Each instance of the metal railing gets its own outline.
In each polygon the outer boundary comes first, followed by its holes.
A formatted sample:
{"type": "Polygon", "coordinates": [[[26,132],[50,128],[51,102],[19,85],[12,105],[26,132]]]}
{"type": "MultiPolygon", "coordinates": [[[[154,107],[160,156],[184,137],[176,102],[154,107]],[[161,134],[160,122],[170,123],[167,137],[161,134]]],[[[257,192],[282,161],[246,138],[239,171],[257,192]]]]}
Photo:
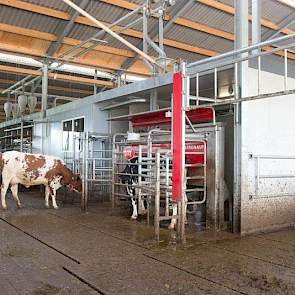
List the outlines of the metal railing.
{"type": "Polygon", "coordinates": [[[86,132],[73,137],[73,150],[64,152],[64,160],[67,166],[75,173],[80,175],[83,181],[83,188],[81,204],[83,209],[86,210],[88,201],[90,200],[101,201],[105,201],[110,199],[112,178],[112,137],[105,134],[101,134],[86,132]]]}
{"type": "MultiPolygon", "coordinates": [[[[241,97],[239,86],[238,69],[241,62],[248,61],[257,61],[257,87],[255,97],[257,99],[268,94],[266,91],[263,91],[262,83],[263,79],[262,72],[262,58],[274,54],[278,54],[283,57],[283,64],[282,68],[283,72],[283,84],[282,88],[279,92],[289,94],[288,89],[288,50],[294,46],[295,33],[289,35],[263,42],[237,50],[230,51],[220,55],[208,58],[195,62],[186,65],[186,72],[190,79],[195,79],[195,95],[190,95],[188,98],[187,106],[191,106],[191,101],[197,102],[192,106],[197,106],[201,103],[208,105],[223,103],[229,103],[233,102],[237,99],[247,99],[247,97],[241,97]],[[220,97],[218,93],[219,89],[218,81],[219,73],[226,69],[233,69],[233,83],[232,92],[225,98],[220,97]],[[209,74],[213,74],[213,92],[211,97],[202,97],[200,94],[200,77],[209,74]],[[265,48],[270,45],[277,45],[277,47],[265,48]],[[259,48],[259,51],[254,51],[259,48]]],[[[254,96],[248,98],[254,98],[254,96]]]]}
{"type": "MultiPolygon", "coordinates": [[[[295,171],[287,173],[276,173],[274,174],[270,173],[266,174],[261,173],[261,160],[274,161],[280,161],[284,160],[288,161],[293,160],[295,164],[295,156],[279,155],[263,155],[249,154],[249,159],[254,161],[254,194],[249,195],[250,199],[270,198],[277,197],[291,196],[295,196],[295,171]],[[261,187],[261,181],[269,180],[276,181],[281,180],[286,179],[293,180],[290,184],[292,189],[286,192],[288,188],[284,186],[281,188],[277,182],[277,189],[281,189],[283,190],[277,193],[267,193],[262,191],[261,187]]],[[[268,162],[268,164],[264,163],[263,168],[270,168],[272,164],[268,162]]],[[[275,171],[279,168],[273,164],[275,171]]],[[[280,165],[281,167],[281,162],[280,165]]]]}

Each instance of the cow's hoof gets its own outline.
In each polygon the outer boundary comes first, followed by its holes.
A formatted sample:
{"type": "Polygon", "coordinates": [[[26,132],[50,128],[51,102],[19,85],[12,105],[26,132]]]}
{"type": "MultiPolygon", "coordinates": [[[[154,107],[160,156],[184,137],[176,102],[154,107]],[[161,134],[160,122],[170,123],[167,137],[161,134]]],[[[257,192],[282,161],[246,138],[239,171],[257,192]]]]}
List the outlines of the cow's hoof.
{"type": "Polygon", "coordinates": [[[49,204],[45,204],[45,206],[48,210],[49,207],[49,204]]]}
{"type": "Polygon", "coordinates": [[[56,210],[60,208],[57,206],[52,207],[56,210]]]}
{"type": "Polygon", "coordinates": [[[24,206],[21,204],[17,204],[17,208],[20,209],[24,206]]]}
{"type": "Polygon", "coordinates": [[[2,206],[2,210],[6,210],[4,211],[8,210],[7,205],[6,207],[2,206]]]}
{"type": "Polygon", "coordinates": [[[137,220],[137,216],[131,216],[131,220],[135,220],[133,221],[137,220]]]}

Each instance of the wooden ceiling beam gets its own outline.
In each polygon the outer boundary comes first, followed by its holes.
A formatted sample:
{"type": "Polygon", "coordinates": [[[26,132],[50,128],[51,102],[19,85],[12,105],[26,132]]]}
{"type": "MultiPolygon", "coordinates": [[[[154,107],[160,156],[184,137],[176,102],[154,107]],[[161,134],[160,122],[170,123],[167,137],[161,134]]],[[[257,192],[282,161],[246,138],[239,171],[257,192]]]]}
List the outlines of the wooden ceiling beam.
{"type": "MultiPolygon", "coordinates": [[[[51,90],[61,91],[68,92],[75,92],[80,94],[84,94],[88,96],[89,95],[93,94],[93,91],[83,89],[73,88],[64,87],[51,85],[48,85],[48,89],[51,90]]],[[[16,83],[18,81],[16,80],[4,79],[0,79],[0,83],[5,84],[11,85],[16,83]]],[[[41,84],[39,87],[41,88],[41,84]]]]}
{"type": "MultiPolygon", "coordinates": [[[[166,38],[164,38],[164,45],[195,53],[206,56],[210,57],[218,54],[218,52],[195,46],[174,40],[166,38]]],[[[0,30],[16,34],[22,34],[26,36],[35,38],[38,31],[4,24],[0,22],[0,30]]],[[[132,29],[128,29],[121,33],[123,34],[132,37],[140,39],[144,38],[143,37],[143,33],[132,29]]],[[[75,45],[79,44],[79,40],[66,37],[63,42],[67,45],[75,45]]],[[[41,36],[45,39],[42,39],[50,42],[56,40],[56,35],[45,33],[47,34],[41,36]]],[[[122,28],[121,26],[115,26],[113,30],[118,30],[122,28]]],[[[132,57],[134,55],[133,52],[131,56],[129,53],[128,57],[132,57]]],[[[78,22],[80,17],[78,17],[76,22],[78,22]]],[[[90,26],[90,21],[86,21],[90,26]]],[[[126,55],[125,53],[125,57],[127,57],[126,55]]],[[[122,49],[117,49],[120,50],[122,49]]]]}
{"type": "MultiPolygon", "coordinates": [[[[235,14],[235,10],[234,7],[230,6],[231,5],[224,4],[218,1],[214,0],[196,0],[196,2],[198,2],[210,7],[227,13],[233,15],[235,14]]],[[[271,21],[263,18],[262,17],[261,22],[262,26],[273,30],[277,30],[278,29],[278,25],[271,21]]],[[[294,31],[287,28],[281,31],[285,34],[290,34],[294,33],[294,31]]],[[[252,21],[252,17],[253,16],[249,15],[249,20],[252,21]]]]}
{"type": "MultiPolygon", "coordinates": [[[[15,34],[23,35],[29,37],[40,39],[52,42],[57,40],[57,36],[53,34],[25,28],[12,25],[9,25],[4,23],[0,23],[0,30],[3,31],[15,34]]],[[[98,45],[93,49],[98,51],[126,57],[133,57],[134,53],[130,50],[114,48],[114,47],[98,45]]],[[[71,46],[75,46],[81,43],[81,40],[76,39],[72,38],[66,37],[63,42],[63,44],[69,45],[71,46]]],[[[85,44],[82,48],[88,48],[90,45],[85,44]]]]}
{"type": "MultiPolygon", "coordinates": [[[[69,18],[69,14],[64,12],[57,11],[53,9],[46,8],[44,11],[44,7],[39,5],[25,3],[24,1],[16,0],[12,0],[8,1],[4,0],[0,0],[0,4],[16,8],[34,12],[45,15],[61,19],[68,20],[69,18]]],[[[137,38],[142,38],[142,32],[130,29],[125,30],[121,34],[137,38]]],[[[76,17],[76,23],[77,23],[93,27],[97,27],[93,23],[83,16],[76,17]]],[[[130,3],[124,0],[121,8],[130,7],[126,9],[132,10],[131,7],[138,7],[138,5],[130,3]]],[[[188,44],[184,44],[182,48],[176,47],[180,49],[185,50],[185,48],[191,48],[192,45],[188,44]]],[[[167,42],[166,42],[167,47],[172,45],[167,45],[173,43],[170,41],[175,41],[177,40],[165,39],[167,42]]],[[[205,26],[197,23],[199,29],[205,30],[205,26]]],[[[119,26],[115,26],[113,29],[114,31],[119,30],[123,27],[119,26]]],[[[203,55],[207,51],[204,48],[199,54],[203,55]]],[[[193,50],[187,50],[192,52],[196,52],[198,50],[198,46],[193,50]]],[[[210,50],[204,55],[208,56],[212,56],[210,50]]],[[[216,29],[209,29],[208,30],[216,34],[216,29]]],[[[122,1],[116,1],[118,2],[114,2],[118,7],[122,1]]],[[[226,32],[220,31],[219,34],[222,35],[226,35],[226,32]]],[[[184,26],[188,26],[190,21],[187,21],[184,26]]],[[[110,23],[102,22],[106,25],[110,25],[110,23]]],[[[50,41],[56,41],[56,35],[55,39],[50,41]]],[[[67,39],[69,38],[64,38],[67,39]]]]}
{"type": "MultiPolygon", "coordinates": [[[[95,84],[102,87],[113,88],[113,83],[109,81],[97,80],[83,77],[68,75],[57,73],[50,73],[49,75],[49,79],[59,80],[66,81],[74,82],[84,84],[94,85],[95,84]]],[[[0,71],[4,72],[20,74],[27,75],[38,76],[42,74],[39,70],[33,70],[24,68],[8,66],[0,65],[0,71]]]]}
{"type": "MultiPolygon", "coordinates": [[[[70,15],[66,12],[64,12],[49,8],[39,5],[33,4],[18,0],[0,0],[0,4],[20,9],[37,13],[65,20],[70,20],[70,15]]],[[[224,38],[228,40],[233,40],[233,34],[204,25],[200,23],[191,21],[187,19],[180,17],[176,19],[175,23],[179,25],[207,33],[213,35],[224,38]]],[[[234,15],[234,7],[220,2],[215,0],[197,0],[195,1],[208,6],[225,12],[229,14],[234,15]]],[[[135,9],[140,5],[133,3],[129,2],[125,0],[99,0],[102,2],[119,7],[124,9],[131,10],[135,9]]],[[[271,21],[266,19],[261,20],[262,25],[270,29],[276,30],[278,29],[278,25],[271,21]]],[[[86,18],[79,16],[76,22],[81,24],[93,26],[86,18]]],[[[295,32],[294,31],[287,28],[281,31],[287,35],[295,32]]],[[[253,18],[249,15],[249,21],[253,18]]]]}

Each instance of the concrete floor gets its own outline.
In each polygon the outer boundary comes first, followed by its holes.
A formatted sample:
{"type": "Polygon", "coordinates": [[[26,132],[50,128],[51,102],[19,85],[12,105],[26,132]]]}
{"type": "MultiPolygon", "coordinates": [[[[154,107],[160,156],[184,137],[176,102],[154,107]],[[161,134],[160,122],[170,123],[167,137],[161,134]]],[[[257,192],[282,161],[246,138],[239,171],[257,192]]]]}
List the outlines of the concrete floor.
{"type": "Polygon", "coordinates": [[[20,195],[24,205],[24,209],[16,210],[13,201],[9,201],[9,211],[0,211],[0,294],[126,294],[248,294],[295,294],[295,230],[291,229],[277,232],[251,236],[241,239],[234,235],[222,233],[214,235],[204,232],[188,236],[187,246],[183,247],[176,246],[172,241],[168,230],[162,230],[162,241],[158,247],[153,242],[153,227],[149,228],[138,222],[131,222],[127,216],[123,216],[117,211],[111,211],[106,204],[98,204],[91,206],[87,214],[82,214],[77,205],[63,205],[59,210],[45,209],[40,194],[20,194],[20,195]]]}

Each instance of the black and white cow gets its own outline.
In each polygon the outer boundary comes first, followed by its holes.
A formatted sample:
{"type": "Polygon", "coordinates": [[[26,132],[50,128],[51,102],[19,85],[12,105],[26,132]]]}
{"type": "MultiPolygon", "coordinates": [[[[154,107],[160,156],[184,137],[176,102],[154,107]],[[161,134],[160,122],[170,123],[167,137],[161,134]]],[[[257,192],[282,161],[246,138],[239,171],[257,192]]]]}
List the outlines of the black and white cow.
{"type": "MultiPolygon", "coordinates": [[[[122,183],[126,185],[125,187],[126,189],[127,194],[130,196],[133,210],[132,213],[131,219],[136,220],[138,216],[138,205],[140,206],[139,209],[140,212],[145,211],[144,200],[140,197],[142,196],[138,196],[138,157],[133,157],[135,158],[130,159],[125,168],[120,174],[120,178],[122,183]]],[[[144,180],[144,177],[141,179],[144,180]]]]}

